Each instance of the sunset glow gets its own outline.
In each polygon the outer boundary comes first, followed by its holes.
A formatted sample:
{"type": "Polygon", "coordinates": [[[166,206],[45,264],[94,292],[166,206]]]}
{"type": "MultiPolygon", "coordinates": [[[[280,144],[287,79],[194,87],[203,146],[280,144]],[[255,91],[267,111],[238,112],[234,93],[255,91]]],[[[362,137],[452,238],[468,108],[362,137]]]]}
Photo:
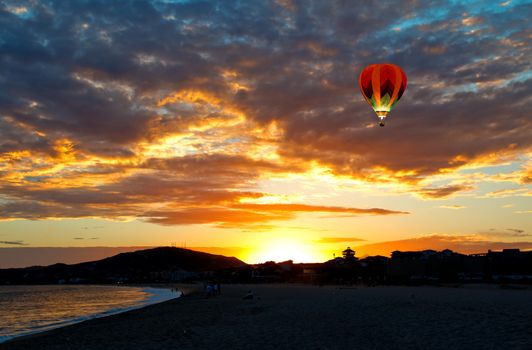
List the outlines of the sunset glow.
{"type": "Polygon", "coordinates": [[[532,250],[532,172],[530,31],[525,2],[516,1],[480,6],[461,1],[448,5],[382,6],[393,11],[369,11],[339,2],[304,6],[290,1],[264,1],[252,9],[244,2],[196,5],[187,1],[133,2],[125,12],[112,6],[94,7],[59,2],[47,5],[24,1],[1,6],[3,55],[0,72],[0,248],[41,247],[107,247],[181,245],[235,256],[247,262],[294,260],[298,262],[324,261],[351,245],[359,256],[371,254],[389,255],[394,249],[450,248],[467,253],[510,247],[532,250]],[[378,127],[374,113],[359,92],[358,77],[363,68],[374,62],[395,62],[408,75],[408,87],[382,129],[378,127]]]}
{"type": "Polygon", "coordinates": [[[247,261],[255,263],[270,261],[282,262],[283,261],[291,260],[295,262],[308,262],[323,261],[331,258],[317,251],[316,246],[304,241],[300,241],[290,238],[279,238],[264,242],[264,244],[256,247],[244,258],[247,261]]]}

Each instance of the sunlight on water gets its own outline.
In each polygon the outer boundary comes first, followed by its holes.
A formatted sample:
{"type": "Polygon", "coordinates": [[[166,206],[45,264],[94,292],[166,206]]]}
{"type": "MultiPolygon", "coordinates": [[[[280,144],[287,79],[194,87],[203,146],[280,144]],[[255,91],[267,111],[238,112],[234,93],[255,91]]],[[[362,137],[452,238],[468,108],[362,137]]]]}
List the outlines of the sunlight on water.
{"type": "Polygon", "coordinates": [[[170,299],[179,296],[170,291],[149,288],[106,286],[54,286],[0,286],[0,343],[15,336],[42,331],[100,316],[111,314],[149,304],[170,299]]]}

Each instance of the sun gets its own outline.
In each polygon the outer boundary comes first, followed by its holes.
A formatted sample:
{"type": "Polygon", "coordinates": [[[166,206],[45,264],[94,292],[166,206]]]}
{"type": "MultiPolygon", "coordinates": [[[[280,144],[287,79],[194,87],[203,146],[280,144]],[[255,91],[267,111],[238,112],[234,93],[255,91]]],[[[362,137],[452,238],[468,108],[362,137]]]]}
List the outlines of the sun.
{"type": "Polygon", "coordinates": [[[296,263],[309,262],[319,262],[323,261],[323,255],[310,243],[292,238],[275,238],[262,243],[250,252],[245,260],[251,263],[262,263],[268,261],[282,262],[283,261],[292,260],[296,263]]]}

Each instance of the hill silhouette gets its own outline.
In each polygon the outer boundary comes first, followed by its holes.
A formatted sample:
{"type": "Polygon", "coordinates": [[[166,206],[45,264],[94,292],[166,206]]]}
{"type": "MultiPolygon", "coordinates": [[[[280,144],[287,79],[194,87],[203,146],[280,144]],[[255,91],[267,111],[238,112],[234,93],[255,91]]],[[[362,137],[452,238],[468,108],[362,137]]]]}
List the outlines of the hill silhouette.
{"type": "Polygon", "coordinates": [[[70,265],[64,264],[56,264],[44,267],[40,266],[0,270],[0,284],[31,284],[54,283],[93,283],[126,282],[151,282],[171,280],[182,280],[211,272],[241,267],[247,264],[234,257],[228,257],[173,247],[161,247],[124,253],[100,260],[70,265]]]}

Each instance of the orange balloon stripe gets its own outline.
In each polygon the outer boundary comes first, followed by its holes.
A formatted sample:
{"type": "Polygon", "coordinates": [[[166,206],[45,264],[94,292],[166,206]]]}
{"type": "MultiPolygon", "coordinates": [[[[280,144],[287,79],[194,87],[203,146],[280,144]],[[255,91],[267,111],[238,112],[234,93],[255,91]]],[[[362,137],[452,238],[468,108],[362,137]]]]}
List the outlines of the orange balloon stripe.
{"type": "Polygon", "coordinates": [[[380,100],[381,96],[380,91],[380,65],[375,65],[372,72],[372,76],[371,81],[372,79],[372,85],[373,95],[375,102],[375,107],[380,107],[380,100]]]}
{"type": "Polygon", "coordinates": [[[394,85],[394,91],[392,96],[389,102],[388,107],[390,109],[397,97],[401,88],[403,83],[403,79],[401,70],[396,66],[392,66],[395,72],[395,75],[396,79],[394,85]]]}
{"type": "MultiPolygon", "coordinates": [[[[401,90],[404,94],[404,92],[406,88],[407,82],[407,78],[405,73],[401,69],[402,81],[402,88],[401,90]]],[[[401,97],[400,95],[399,98],[401,97]]],[[[401,94],[402,96],[402,93],[401,94]]]]}

